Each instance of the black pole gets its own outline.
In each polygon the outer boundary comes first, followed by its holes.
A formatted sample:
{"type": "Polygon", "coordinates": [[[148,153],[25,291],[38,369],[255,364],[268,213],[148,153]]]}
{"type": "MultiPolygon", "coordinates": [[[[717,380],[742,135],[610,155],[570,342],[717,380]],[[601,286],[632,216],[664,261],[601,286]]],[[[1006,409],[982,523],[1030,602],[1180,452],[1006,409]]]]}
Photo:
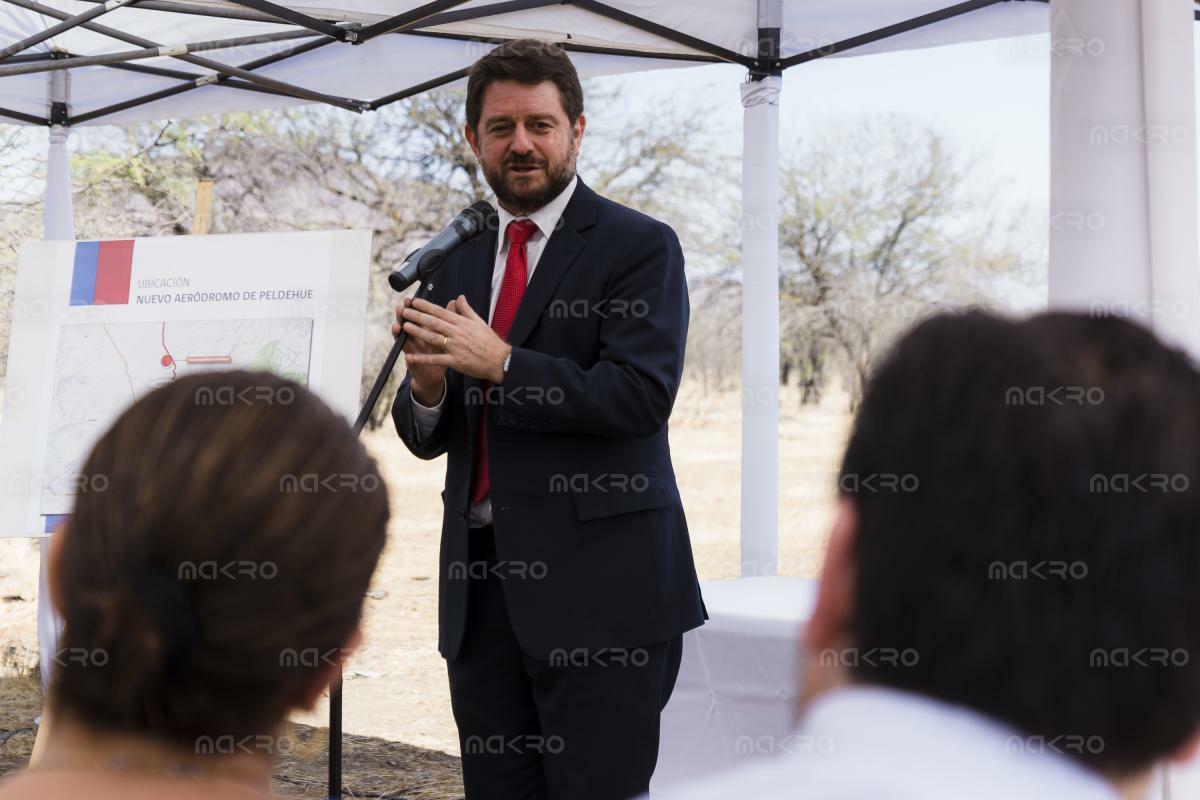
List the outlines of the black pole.
{"type": "MultiPolygon", "coordinates": [[[[330,686],[329,727],[329,752],[327,797],[331,800],[341,800],[343,791],[342,782],[342,677],[340,672],[330,686]]],[[[402,329],[396,337],[392,347],[382,366],[353,426],[356,435],[360,435],[367,423],[390,376],[408,338],[408,333],[402,329]]],[[[424,299],[433,288],[432,280],[425,279],[413,299],[424,299]]]]}

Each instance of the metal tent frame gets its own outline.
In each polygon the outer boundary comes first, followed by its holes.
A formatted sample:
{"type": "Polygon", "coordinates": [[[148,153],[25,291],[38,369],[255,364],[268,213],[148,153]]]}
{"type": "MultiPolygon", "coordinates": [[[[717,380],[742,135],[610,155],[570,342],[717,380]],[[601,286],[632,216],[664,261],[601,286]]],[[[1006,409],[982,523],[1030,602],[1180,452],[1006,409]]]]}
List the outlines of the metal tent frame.
{"type": "Polygon", "coordinates": [[[1046,0],[972,0],[781,59],[779,28],[760,30],[758,54],[747,56],[595,0],[505,0],[470,9],[456,9],[468,0],[436,0],[368,26],[313,17],[265,0],[234,0],[239,9],[209,7],[181,0],[84,0],[96,6],[75,16],[33,0],[0,0],[59,21],[46,29],[0,49],[0,87],[3,77],[92,66],[135,71],[178,80],[180,85],[135,97],[72,117],[65,107],[53,109],[46,119],[0,106],[0,116],[24,123],[48,126],[80,124],[208,85],[289,96],[358,113],[376,110],[406,98],[462,79],[467,69],[459,69],[375,99],[334,96],[264,76],[261,68],[298,57],[331,43],[354,47],[381,36],[420,36],[498,44],[506,40],[427,30],[437,26],[555,5],[569,5],[696,51],[692,54],[590,46],[568,41],[555,42],[567,51],[699,63],[727,63],[746,67],[753,81],[826,56],[837,54],[994,5],[1009,2],[1050,2],[1046,0]],[[170,44],[155,42],[94,21],[116,8],[133,8],[294,26],[289,30],[221,40],[170,44]],[[77,26],[139,48],[118,53],[86,56],[59,50],[50,53],[22,54],[30,48],[77,26]],[[237,66],[202,57],[199,53],[249,45],[304,38],[303,44],[237,66]],[[140,65],[135,62],[167,56],[209,71],[203,73],[140,65]]]}

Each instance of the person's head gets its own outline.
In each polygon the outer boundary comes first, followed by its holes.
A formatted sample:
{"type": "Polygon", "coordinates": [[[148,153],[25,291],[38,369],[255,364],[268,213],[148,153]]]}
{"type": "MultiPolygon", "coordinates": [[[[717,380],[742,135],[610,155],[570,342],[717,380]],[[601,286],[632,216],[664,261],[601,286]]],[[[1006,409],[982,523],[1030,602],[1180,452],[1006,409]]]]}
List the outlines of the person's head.
{"type": "Polygon", "coordinates": [[[545,205],[567,187],[575,174],[576,162],[586,122],[583,112],[583,93],[576,70],[562,47],[529,39],[506,42],[475,62],[469,70],[467,90],[465,135],[500,203],[513,214],[529,213],[545,205]]]}
{"type": "Polygon", "coordinates": [[[87,486],[104,487],[76,495],[72,519],[55,537],[51,567],[53,597],[66,622],[50,692],[54,711],[100,732],[145,736],[197,752],[220,752],[220,743],[273,734],[290,709],[312,707],[337,670],[343,655],[357,644],[364,595],[385,542],[389,499],[379,471],[347,423],[305,387],[267,373],[233,371],[188,375],[151,392],[127,409],[93,448],[83,468],[87,486]]]}
{"type": "Polygon", "coordinates": [[[1188,358],[1129,321],[1055,312],[1013,322],[980,312],[936,316],[918,325],[899,341],[869,379],[839,476],[839,514],[829,545],[817,607],[806,635],[810,677],[817,688],[840,681],[908,690],[975,710],[1015,727],[1029,747],[1063,752],[1115,780],[1136,780],[1157,760],[1182,755],[1194,741],[1200,724],[1200,378],[1188,358]]]}

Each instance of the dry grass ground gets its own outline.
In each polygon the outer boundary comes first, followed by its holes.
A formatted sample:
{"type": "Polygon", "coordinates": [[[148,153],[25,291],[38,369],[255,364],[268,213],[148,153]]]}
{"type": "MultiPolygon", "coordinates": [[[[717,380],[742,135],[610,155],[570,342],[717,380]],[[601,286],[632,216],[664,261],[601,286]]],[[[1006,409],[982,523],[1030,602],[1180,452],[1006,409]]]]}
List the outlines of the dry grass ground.
{"type": "MultiPolygon", "coordinates": [[[[461,796],[457,775],[458,744],[451,714],[444,665],[436,650],[436,581],[443,461],[427,463],[412,457],[388,428],[365,437],[389,482],[393,514],[391,537],[366,604],[365,645],[346,667],[344,694],[347,787],[353,797],[437,799],[461,796]]],[[[703,394],[695,386],[684,387],[671,423],[672,452],[702,580],[736,577],[739,569],[740,397],[737,393],[703,394]]],[[[815,576],[832,517],[836,468],[848,429],[845,397],[833,394],[822,407],[800,408],[794,396],[786,392],[781,402],[780,449],[780,574],[815,576]]],[[[36,608],[38,553],[35,541],[0,540],[0,774],[23,765],[32,744],[32,718],[41,705],[36,680],[20,674],[36,665],[36,608]]],[[[324,702],[314,713],[295,716],[295,738],[313,743],[280,762],[278,791],[294,796],[320,797],[325,778],[321,739],[328,712],[324,702]]]]}

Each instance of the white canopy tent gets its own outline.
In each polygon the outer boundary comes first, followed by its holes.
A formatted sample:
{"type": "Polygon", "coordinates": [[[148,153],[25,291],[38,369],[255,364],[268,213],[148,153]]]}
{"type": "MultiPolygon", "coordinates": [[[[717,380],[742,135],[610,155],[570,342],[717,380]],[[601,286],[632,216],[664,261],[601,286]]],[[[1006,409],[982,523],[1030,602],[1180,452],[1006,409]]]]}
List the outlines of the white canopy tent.
{"type": "MultiPolygon", "coordinates": [[[[1050,305],[1128,312],[1200,356],[1200,274],[1197,258],[1193,5],[1183,0],[968,0],[468,0],[328,0],[324,5],[278,0],[0,0],[0,119],[49,127],[45,236],[73,239],[67,134],[71,126],[120,123],[323,102],[355,112],[371,111],[428,89],[462,84],[467,67],[494,43],[522,36],[563,44],[584,76],[704,63],[731,63],[745,66],[743,204],[743,419],[741,507],[742,575],[771,575],[776,571],[778,510],[778,107],[783,71],[821,57],[857,55],[1050,32],[1053,87],[1050,305]]],[[[42,644],[53,641],[53,625],[46,621],[42,644]]]]}

